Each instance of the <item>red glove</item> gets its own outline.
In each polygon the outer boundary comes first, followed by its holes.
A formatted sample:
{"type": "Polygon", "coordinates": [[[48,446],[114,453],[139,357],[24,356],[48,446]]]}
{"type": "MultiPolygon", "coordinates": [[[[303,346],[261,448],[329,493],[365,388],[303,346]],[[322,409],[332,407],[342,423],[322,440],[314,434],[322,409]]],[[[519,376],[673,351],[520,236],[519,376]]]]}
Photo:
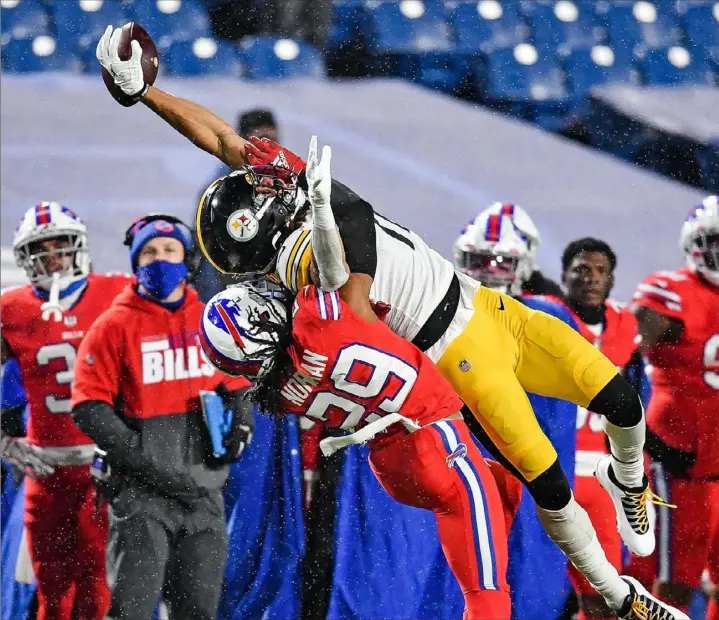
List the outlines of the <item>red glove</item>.
{"type": "Polygon", "coordinates": [[[383,321],[392,309],[391,305],[381,301],[370,300],[370,304],[372,309],[381,322],[383,321]]]}
{"type": "Polygon", "coordinates": [[[254,136],[249,139],[249,143],[246,146],[247,160],[249,164],[253,166],[262,165],[273,165],[286,168],[293,172],[294,174],[298,174],[306,168],[306,162],[292,152],[271,140],[264,138],[259,138],[254,136]]]}

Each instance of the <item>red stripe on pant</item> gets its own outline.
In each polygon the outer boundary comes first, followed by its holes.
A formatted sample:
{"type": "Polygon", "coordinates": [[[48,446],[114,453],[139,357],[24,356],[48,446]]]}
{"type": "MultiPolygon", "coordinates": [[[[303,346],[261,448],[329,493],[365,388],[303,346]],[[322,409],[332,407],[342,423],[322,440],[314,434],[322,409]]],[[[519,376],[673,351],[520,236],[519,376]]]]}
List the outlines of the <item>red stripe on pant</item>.
{"type": "Polygon", "coordinates": [[[95,489],[89,474],[89,466],[58,467],[54,475],[44,480],[26,479],[25,517],[30,555],[37,581],[38,606],[37,620],[71,620],[74,606],[81,620],[102,620],[110,608],[110,594],[106,579],[105,550],[107,535],[107,515],[104,507],[98,512],[95,507],[95,489]]]}
{"type": "Polygon", "coordinates": [[[449,565],[461,588],[465,599],[464,620],[506,620],[511,617],[511,605],[506,577],[507,565],[507,537],[503,507],[494,478],[463,421],[452,421],[452,426],[466,450],[465,460],[470,462],[479,479],[485,501],[485,511],[491,533],[491,540],[487,541],[493,550],[493,561],[498,590],[485,589],[481,577],[482,558],[478,557],[471,497],[457,467],[447,463],[448,451],[437,428],[430,426],[395,441],[370,453],[370,465],[381,485],[395,499],[406,505],[431,510],[436,516],[441,544],[449,565]]]}

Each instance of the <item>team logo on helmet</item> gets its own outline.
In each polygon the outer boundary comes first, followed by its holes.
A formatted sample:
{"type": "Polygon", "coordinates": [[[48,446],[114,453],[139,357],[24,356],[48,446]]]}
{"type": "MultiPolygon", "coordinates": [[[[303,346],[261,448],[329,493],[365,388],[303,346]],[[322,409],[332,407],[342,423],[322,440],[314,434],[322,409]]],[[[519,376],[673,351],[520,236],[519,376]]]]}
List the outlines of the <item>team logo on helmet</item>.
{"type": "Polygon", "coordinates": [[[259,230],[259,224],[254,214],[248,209],[241,209],[231,214],[227,221],[227,230],[232,238],[240,242],[247,242],[253,239],[257,234],[259,230]]]}

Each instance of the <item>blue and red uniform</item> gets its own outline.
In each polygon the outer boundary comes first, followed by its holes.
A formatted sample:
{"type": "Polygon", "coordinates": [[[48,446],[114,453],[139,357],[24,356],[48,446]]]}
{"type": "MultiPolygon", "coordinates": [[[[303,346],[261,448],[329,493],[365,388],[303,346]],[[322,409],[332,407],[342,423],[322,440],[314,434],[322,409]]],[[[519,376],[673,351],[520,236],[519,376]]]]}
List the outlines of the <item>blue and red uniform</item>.
{"type": "Polygon", "coordinates": [[[281,390],[284,410],[326,425],[356,431],[381,423],[387,415],[398,414],[404,418],[369,439],[371,468],[384,489],[395,499],[405,504],[434,511],[444,553],[465,597],[465,619],[509,618],[511,606],[506,578],[507,562],[507,540],[505,518],[497,483],[458,413],[463,404],[448,383],[429,359],[415,347],[395,334],[381,321],[369,322],[356,315],[337,293],[323,293],[313,286],[307,286],[298,293],[293,310],[293,340],[289,353],[294,362],[295,372],[285,382],[281,390]]]}
{"type": "MultiPolygon", "coordinates": [[[[75,303],[66,310],[60,322],[42,320],[41,305],[45,302],[30,285],[2,291],[2,335],[18,364],[30,411],[26,437],[56,466],[54,475],[42,480],[26,479],[25,525],[27,529],[29,550],[38,584],[39,619],[70,619],[74,606],[82,618],[103,618],[107,611],[110,597],[105,574],[105,545],[107,534],[106,511],[96,509],[95,488],[91,480],[89,465],[93,452],[93,442],[74,423],[71,416],[71,391],[78,348],[91,326],[132,279],[127,275],[89,274],[86,286],[75,303]]],[[[40,204],[36,209],[37,224],[49,223],[49,207],[40,204]]]]}

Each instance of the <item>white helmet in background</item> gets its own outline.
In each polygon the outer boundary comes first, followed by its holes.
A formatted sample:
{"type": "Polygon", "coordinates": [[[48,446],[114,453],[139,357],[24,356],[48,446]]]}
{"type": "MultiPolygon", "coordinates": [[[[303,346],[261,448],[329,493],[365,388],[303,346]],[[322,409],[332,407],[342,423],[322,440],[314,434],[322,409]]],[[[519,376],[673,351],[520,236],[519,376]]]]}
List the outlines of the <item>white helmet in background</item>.
{"type": "Polygon", "coordinates": [[[523,285],[531,276],[535,266],[535,259],[539,243],[539,234],[535,225],[527,213],[517,205],[496,202],[483,211],[464,229],[454,245],[454,258],[457,269],[477,280],[487,287],[512,295],[521,295],[523,285]]]}
{"type": "Polygon", "coordinates": [[[270,371],[273,366],[281,345],[287,338],[291,328],[285,304],[270,291],[266,292],[259,290],[248,282],[231,286],[214,296],[207,304],[203,312],[200,328],[200,342],[206,357],[215,368],[228,375],[260,378],[270,371]]]}
{"type": "Polygon", "coordinates": [[[687,264],[690,269],[699,273],[707,280],[713,284],[719,287],[719,197],[715,195],[710,195],[690,211],[683,225],[680,238],[680,245],[686,257],[687,264]]]}
{"type": "Polygon", "coordinates": [[[72,210],[55,202],[43,202],[28,209],[22,218],[13,238],[13,250],[18,267],[24,269],[32,285],[44,290],[50,290],[53,282],[53,273],[59,273],[59,290],[63,290],[72,284],[87,277],[90,271],[90,262],[87,229],[84,223],[72,210]],[[45,249],[41,243],[50,240],[57,240],[64,242],[63,247],[52,249],[45,249]],[[54,261],[58,268],[49,268],[54,261]]]}

